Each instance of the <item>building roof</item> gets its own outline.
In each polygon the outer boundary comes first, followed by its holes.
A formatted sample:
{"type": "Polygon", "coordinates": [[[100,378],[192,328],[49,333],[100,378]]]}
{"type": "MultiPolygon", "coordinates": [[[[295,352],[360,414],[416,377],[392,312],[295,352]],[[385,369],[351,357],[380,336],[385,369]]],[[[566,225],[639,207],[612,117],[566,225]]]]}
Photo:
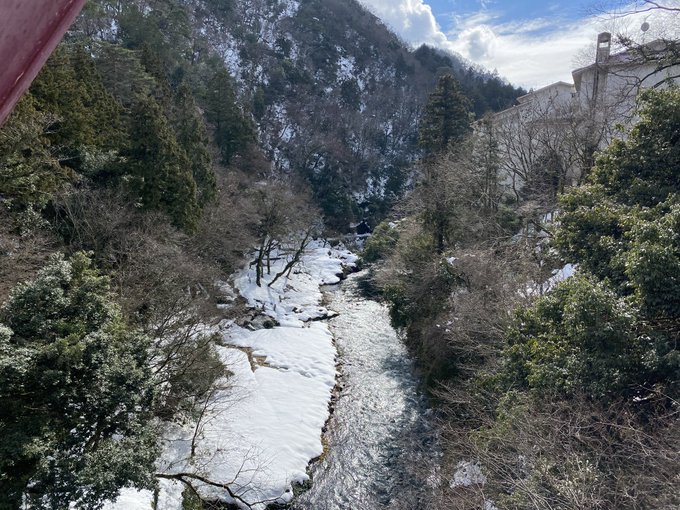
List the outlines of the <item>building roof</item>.
{"type": "Polygon", "coordinates": [[[602,68],[622,67],[641,64],[646,59],[652,60],[659,59],[666,55],[669,43],[662,39],[656,39],[633,50],[629,49],[610,55],[601,62],[595,62],[583,67],[575,69],[572,73],[577,90],[579,89],[583,74],[591,70],[602,68]]]}
{"type": "Polygon", "coordinates": [[[522,104],[533,97],[551,89],[560,88],[570,89],[569,90],[573,89],[573,84],[568,83],[563,81],[559,81],[548,85],[532,91],[524,95],[517,98],[518,103],[522,104]]]}

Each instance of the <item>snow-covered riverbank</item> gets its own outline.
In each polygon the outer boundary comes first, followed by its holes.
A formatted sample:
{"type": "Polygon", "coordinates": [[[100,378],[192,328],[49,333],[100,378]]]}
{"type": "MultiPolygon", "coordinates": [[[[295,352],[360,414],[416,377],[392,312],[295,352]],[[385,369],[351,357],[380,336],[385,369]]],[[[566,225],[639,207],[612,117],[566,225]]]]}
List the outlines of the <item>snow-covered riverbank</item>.
{"type": "MultiPolygon", "coordinates": [[[[332,335],[327,324],[318,320],[333,314],[322,305],[320,285],[338,283],[343,270],[354,265],[357,258],[347,250],[331,248],[320,242],[313,242],[289,277],[283,277],[269,288],[268,284],[286,264],[285,257],[272,261],[271,274],[265,274],[260,288],[255,283],[255,269],[246,268],[234,276],[234,285],[253,309],[257,309],[281,324],[271,329],[249,330],[226,320],[215,329],[223,340],[218,352],[232,375],[224,380],[224,387],[216,392],[197,428],[196,423],[171,427],[166,434],[159,470],[165,474],[190,473],[218,484],[227,484],[239,499],[255,508],[263,508],[267,502],[289,502],[293,495],[293,485],[308,480],[306,470],[310,461],[322,454],[322,429],[329,416],[329,405],[336,378],[335,351],[332,335]],[[191,444],[196,430],[198,439],[194,453],[191,457],[191,444]]],[[[180,481],[162,479],[156,510],[181,510],[183,485],[180,481]]],[[[110,510],[149,510],[154,496],[148,491],[123,490],[117,503],[106,506],[110,510]]],[[[233,502],[224,489],[195,479],[191,482],[205,498],[233,502]]]]}

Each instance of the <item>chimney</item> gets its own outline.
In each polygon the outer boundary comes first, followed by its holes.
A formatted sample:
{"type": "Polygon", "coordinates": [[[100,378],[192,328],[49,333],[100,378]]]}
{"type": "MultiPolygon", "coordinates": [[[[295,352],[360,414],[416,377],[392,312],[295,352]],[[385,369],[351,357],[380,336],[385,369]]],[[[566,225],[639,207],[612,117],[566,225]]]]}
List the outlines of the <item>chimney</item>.
{"type": "Polygon", "coordinates": [[[597,46],[596,63],[600,64],[606,62],[610,55],[611,43],[611,33],[603,32],[598,35],[597,42],[597,46]]]}

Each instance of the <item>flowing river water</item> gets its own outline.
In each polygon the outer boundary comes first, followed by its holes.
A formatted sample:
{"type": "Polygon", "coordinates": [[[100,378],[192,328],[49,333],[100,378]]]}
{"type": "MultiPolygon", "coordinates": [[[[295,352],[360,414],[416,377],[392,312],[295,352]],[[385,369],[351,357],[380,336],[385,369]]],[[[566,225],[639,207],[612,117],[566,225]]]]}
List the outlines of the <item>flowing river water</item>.
{"type": "Polygon", "coordinates": [[[361,296],[357,284],[363,273],[356,273],[338,286],[327,287],[325,291],[331,309],[340,314],[329,322],[336,340],[341,370],[340,391],[326,437],[328,443],[327,454],[311,468],[313,480],[311,489],[298,497],[291,508],[298,510],[345,510],[418,509],[435,476],[439,452],[427,400],[418,390],[418,382],[409,353],[390,324],[387,306],[361,296]]]}

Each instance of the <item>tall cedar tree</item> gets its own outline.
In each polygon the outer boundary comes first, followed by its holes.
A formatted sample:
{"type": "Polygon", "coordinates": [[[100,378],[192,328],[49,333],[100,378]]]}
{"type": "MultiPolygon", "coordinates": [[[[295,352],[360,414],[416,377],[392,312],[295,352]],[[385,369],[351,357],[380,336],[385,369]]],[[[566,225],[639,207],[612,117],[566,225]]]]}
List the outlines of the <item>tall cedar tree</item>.
{"type": "Polygon", "coordinates": [[[136,52],[115,44],[100,42],[96,49],[97,54],[96,65],[106,88],[126,109],[132,109],[134,105],[140,98],[144,98],[151,94],[155,87],[155,82],[153,78],[144,68],[136,52]]]}
{"type": "Polygon", "coordinates": [[[194,229],[200,216],[196,186],[191,171],[191,164],[186,153],[179,145],[173,132],[156,101],[150,97],[141,101],[133,108],[130,132],[131,138],[130,147],[125,153],[128,163],[128,170],[132,178],[129,182],[130,189],[137,197],[144,208],[165,211],[177,227],[190,231],[194,229]]]}
{"type": "Polygon", "coordinates": [[[80,44],[62,44],[57,49],[35,81],[31,90],[38,108],[44,112],[54,114],[59,120],[53,127],[52,141],[63,153],[63,162],[67,165],[78,169],[79,157],[86,148],[95,147],[106,150],[118,147],[125,139],[121,117],[122,109],[120,105],[104,86],[91,56],[80,44]]]}
{"type": "Polygon", "coordinates": [[[208,145],[208,134],[198,106],[190,89],[186,84],[182,84],[175,94],[174,99],[172,118],[176,133],[178,142],[188,156],[190,167],[197,189],[197,199],[199,206],[203,207],[216,197],[216,178],[208,145]]]}
{"type": "Polygon", "coordinates": [[[421,187],[423,202],[423,219],[425,230],[430,233],[438,254],[443,252],[450,234],[451,217],[454,213],[451,209],[456,206],[451,202],[449,194],[440,192],[446,189],[446,176],[444,166],[436,164],[436,159],[448,149],[463,142],[471,131],[471,103],[461,92],[455,78],[450,75],[445,75],[440,78],[434,91],[430,96],[420,125],[419,144],[426,152],[424,163],[425,177],[421,187]]]}
{"type": "Polygon", "coordinates": [[[28,93],[18,104],[13,113],[0,131],[0,201],[4,206],[23,211],[28,208],[41,209],[47,204],[51,197],[68,178],[69,174],[59,163],[53,152],[49,135],[54,117],[36,110],[34,98],[28,93]]]}
{"type": "Polygon", "coordinates": [[[471,102],[461,91],[457,81],[452,75],[448,74],[440,78],[434,92],[430,95],[420,124],[419,139],[419,144],[428,154],[432,154],[443,151],[452,143],[461,142],[471,131],[471,102]]]}
{"type": "Polygon", "coordinates": [[[127,48],[138,50],[148,47],[157,54],[165,69],[169,71],[179,67],[182,61],[189,56],[192,33],[191,24],[187,10],[181,3],[174,0],[157,0],[148,8],[141,9],[135,5],[126,5],[122,14],[119,18],[120,28],[119,34],[122,42],[127,48]]]}
{"type": "Polygon", "coordinates": [[[156,100],[163,108],[166,113],[169,109],[169,105],[172,101],[173,94],[161,56],[155,51],[151,45],[145,43],[142,47],[139,56],[140,62],[147,73],[155,79],[155,85],[153,93],[156,100]]]}
{"type": "Polygon", "coordinates": [[[163,63],[162,58],[149,43],[144,42],[140,55],[140,60],[146,72],[154,78],[155,86],[152,94],[170,122],[174,130],[178,143],[188,157],[191,172],[197,188],[197,202],[201,208],[216,197],[216,178],[213,167],[213,163],[209,148],[208,133],[201,113],[192,91],[187,82],[182,82],[174,92],[165,70],[167,66],[163,63]]]}
{"type": "Polygon", "coordinates": [[[215,129],[214,135],[216,143],[220,149],[223,164],[229,164],[233,157],[247,147],[249,143],[255,140],[254,126],[242,114],[236,102],[236,97],[230,77],[227,71],[223,67],[217,70],[208,84],[205,100],[205,108],[208,120],[212,123],[215,129]]]}

